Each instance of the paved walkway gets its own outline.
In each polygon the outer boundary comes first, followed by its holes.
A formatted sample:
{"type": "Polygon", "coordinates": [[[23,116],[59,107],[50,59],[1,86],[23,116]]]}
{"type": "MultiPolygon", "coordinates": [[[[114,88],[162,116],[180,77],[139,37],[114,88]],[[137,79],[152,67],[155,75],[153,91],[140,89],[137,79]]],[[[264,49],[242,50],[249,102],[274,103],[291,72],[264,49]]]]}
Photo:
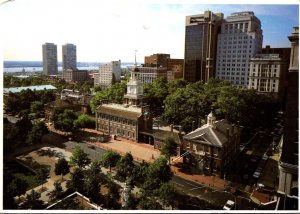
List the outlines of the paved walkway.
{"type": "MultiPolygon", "coordinates": [[[[220,190],[224,190],[227,184],[227,182],[223,179],[220,178],[216,176],[200,175],[201,174],[186,173],[182,172],[180,167],[179,167],[174,163],[173,165],[172,163],[171,169],[175,175],[183,178],[187,180],[195,182],[212,188],[220,190]]],[[[176,161],[177,164],[180,163],[182,164],[182,158],[176,161]]],[[[174,160],[177,157],[173,157],[174,160]]]]}
{"type": "MultiPolygon", "coordinates": [[[[156,149],[153,148],[153,146],[146,144],[134,142],[123,138],[118,137],[116,140],[112,139],[109,142],[103,143],[96,141],[82,140],[86,143],[102,148],[106,150],[112,150],[124,155],[127,152],[132,154],[133,158],[137,161],[142,162],[140,161],[144,160],[148,162],[152,162],[160,156],[160,151],[156,149]]],[[[101,135],[102,135],[102,132],[90,129],[85,129],[85,132],[90,133],[101,135]]]]}

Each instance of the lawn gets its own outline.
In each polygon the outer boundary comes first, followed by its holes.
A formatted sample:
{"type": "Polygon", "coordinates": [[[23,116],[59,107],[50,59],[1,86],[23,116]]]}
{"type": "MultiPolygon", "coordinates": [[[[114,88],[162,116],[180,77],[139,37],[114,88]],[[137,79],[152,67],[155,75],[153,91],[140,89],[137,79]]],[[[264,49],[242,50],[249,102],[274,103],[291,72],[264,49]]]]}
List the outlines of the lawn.
{"type": "MultiPolygon", "coordinates": [[[[12,161],[5,164],[5,165],[9,171],[12,175],[15,177],[21,178],[26,180],[29,185],[27,188],[27,190],[29,190],[41,184],[37,180],[37,178],[34,172],[31,171],[17,162],[18,161],[12,161]]],[[[4,177],[6,173],[4,170],[4,177]]]]}

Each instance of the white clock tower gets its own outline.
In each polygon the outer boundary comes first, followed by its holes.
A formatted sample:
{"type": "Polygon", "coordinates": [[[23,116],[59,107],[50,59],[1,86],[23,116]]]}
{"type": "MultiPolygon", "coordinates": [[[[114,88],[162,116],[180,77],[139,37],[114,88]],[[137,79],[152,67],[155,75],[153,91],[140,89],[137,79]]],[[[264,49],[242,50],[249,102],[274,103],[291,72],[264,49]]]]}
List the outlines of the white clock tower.
{"type": "Polygon", "coordinates": [[[139,69],[137,68],[136,57],[136,53],[135,56],[135,63],[131,72],[131,76],[129,81],[127,84],[127,93],[124,97],[124,102],[125,104],[134,105],[142,105],[143,103],[144,97],[145,99],[143,88],[143,83],[138,79],[138,75],[139,69]]]}

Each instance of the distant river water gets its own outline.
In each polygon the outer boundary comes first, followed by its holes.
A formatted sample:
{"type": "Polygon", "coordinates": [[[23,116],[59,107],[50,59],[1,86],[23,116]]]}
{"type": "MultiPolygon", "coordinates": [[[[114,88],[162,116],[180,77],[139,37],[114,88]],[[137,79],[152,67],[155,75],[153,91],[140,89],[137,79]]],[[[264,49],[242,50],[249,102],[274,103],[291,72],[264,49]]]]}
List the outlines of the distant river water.
{"type": "MultiPolygon", "coordinates": [[[[3,70],[5,72],[23,72],[21,71],[28,72],[39,72],[43,71],[43,67],[8,67],[10,68],[4,67],[3,70]]],[[[99,70],[99,66],[89,66],[87,67],[78,67],[79,70],[99,70]]],[[[58,67],[58,71],[62,71],[62,67],[58,67]]]]}

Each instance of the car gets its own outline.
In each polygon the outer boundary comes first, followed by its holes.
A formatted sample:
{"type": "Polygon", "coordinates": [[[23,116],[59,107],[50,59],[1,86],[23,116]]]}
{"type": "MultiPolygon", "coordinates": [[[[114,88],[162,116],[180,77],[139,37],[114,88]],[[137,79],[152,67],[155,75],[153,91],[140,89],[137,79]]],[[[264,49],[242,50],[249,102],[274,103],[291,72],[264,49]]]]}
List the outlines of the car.
{"type": "Polygon", "coordinates": [[[232,210],[235,204],[235,202],[231,200],[228,200],[224,206],[223,205],[223,210],[232,210]]]}
{"type": "Polygon", "coordinates": [[[259,178],[261,173],[257,171],[253,174],[254,179],[255,178],[259,178]]]}

